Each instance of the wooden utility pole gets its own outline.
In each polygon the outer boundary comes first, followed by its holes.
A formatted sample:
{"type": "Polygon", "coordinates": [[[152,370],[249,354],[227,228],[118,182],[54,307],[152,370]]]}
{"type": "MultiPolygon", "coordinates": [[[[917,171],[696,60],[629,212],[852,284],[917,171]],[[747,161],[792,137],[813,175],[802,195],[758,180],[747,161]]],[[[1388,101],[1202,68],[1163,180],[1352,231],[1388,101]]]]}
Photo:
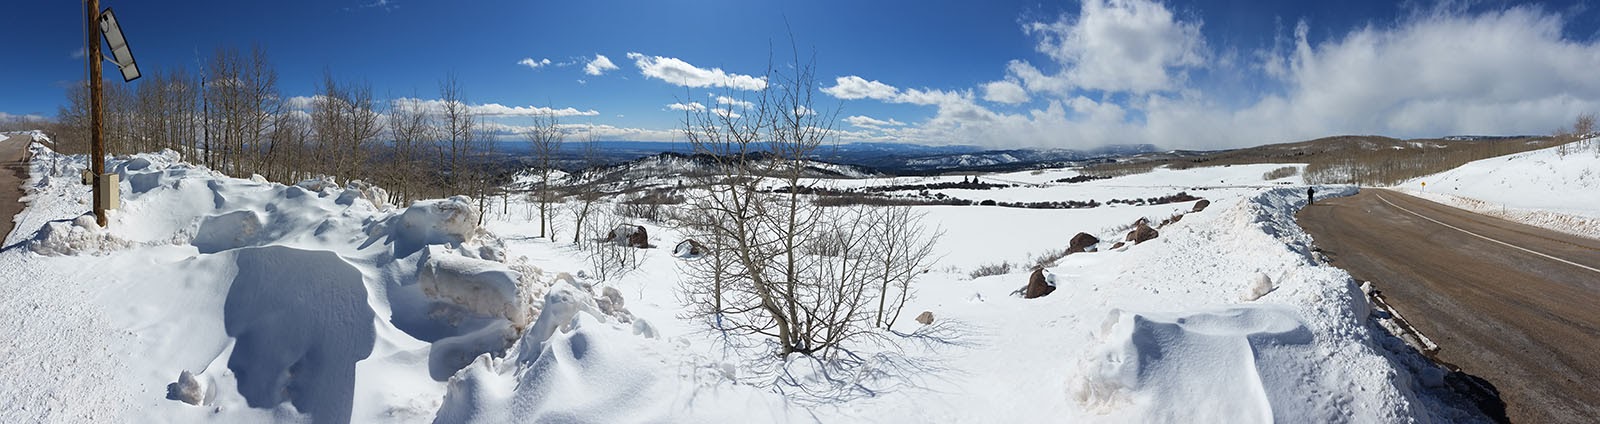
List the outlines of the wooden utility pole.
{"type": "Polygon", "coordinates": [[[102,178],[104,174],[104,157],[102,83],[102,52],[100,48],[100,37],[97,30],[99,23],[99,0],[86,0],[86,56],[89,63],[90,104],[91,112],[91,149],[90,166],[93,174],[92,185],[93,208],[98,225],[103,228],[108,225],[106,206],[103,202],[103,189],[102,178]]]}

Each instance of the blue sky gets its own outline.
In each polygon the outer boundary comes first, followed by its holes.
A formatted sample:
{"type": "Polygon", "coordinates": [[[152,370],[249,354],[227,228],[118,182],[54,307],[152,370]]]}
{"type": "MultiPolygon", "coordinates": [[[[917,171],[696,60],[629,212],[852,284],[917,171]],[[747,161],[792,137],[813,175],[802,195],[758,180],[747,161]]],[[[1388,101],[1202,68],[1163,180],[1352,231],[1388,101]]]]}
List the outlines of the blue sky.
{"type": "MultiPolygon", "coordinates": [[[[189,67],[221,46],[262,45],[275,66],[284,97],[311,96],[324,68],[343,80],[366,80],[380,97],[435,99],[439,80],[453,71],[471,102],[511,132],[541,106],[563,112],[562,123],[575,133],[592,131],[604,139],[671,140],[683,113],[669,105],[739,109],[736,103],[718,103],[715,95],[751,95],[770,58],[787,66],[790,28],[803,57],[814,55],[821,88],[816,108],[839,109],[840,141],[881,141],[1009,147],[1089,147],[1112,143],[1150,143],[1177,148],[1234,147],[1352,133],[1415,137],[1461,134],[1546,133],[1581,113],[1600,111],[1600,14],[1585,3],[1476,2],[1454,3],[1096,0],[1077,2],[960,1],[895,2],[637,1],[278,1],[274,2],[186,1],[141,2],[104,0],[116,12],[142,69],[189,67]]],[[[0,114],[53,116],[64,99],[64,87],[81,77],[81,2],[53,1],[6,6],[12,23],[0,48],[0,114]]]]}

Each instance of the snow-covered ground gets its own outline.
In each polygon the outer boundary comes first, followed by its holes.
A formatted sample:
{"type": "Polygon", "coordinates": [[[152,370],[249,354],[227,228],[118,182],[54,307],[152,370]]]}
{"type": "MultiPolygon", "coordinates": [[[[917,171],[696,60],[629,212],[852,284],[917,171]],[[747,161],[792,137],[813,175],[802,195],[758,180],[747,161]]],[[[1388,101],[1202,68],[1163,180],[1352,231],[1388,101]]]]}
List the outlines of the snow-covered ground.
{"type": "Polygon", "coordinates": [[[1395,188],[1414,195],[1475,212],[1582,236],[1600,239],[1600,138],[1593,138],[1567,145],[1475,161],[1445,172],[1412,180],[1395,188]]]}
{"type": "MultiPolygon", "coordinates": [[[[432,200],[404,208],[382,204],[375,188],[316,179],[292,186],[222,176],[167,153],[115,159],[107,168],[122,174],[123,205],[103,230],[84,217],[88,189],[76,182],[81,156],[51,170],[53,153],[38,151],[24,211],[0,254],[0,321],[9,323],[1,345],[0,422],[342,422],[1076,422],[1457,422],[1474,420],[1442,387],[1440,372],[1373,325],[1367,299],[1344,271],[1318,264],[1292,213],[1304,204],[1304,187],[1271,188],[1260,176],[1278,165],[1167,171],[1077,184],[1051,183],[1071,170],[991,176],[1036,185],[984,192],[1023,201],[1158,197],[1182,190],[1207,199],[1211,206],[1160,229],[1159,239],[1111,250],[1135,218],[1166,218],[1192,209],[1194,202],[1054,211],[975,206],[918,206],[946,234],[936,252],[943,258],[913,285],[914,294],[888,343],[848,346],[866,359],[848,375],[798,356],[783,362],[727,347],[699,323],[680,318],[680,260],[669,252],[681,236],[670,226],[642,221],[658,248],[644,250],[638,271],[598,282],[584,253],[570,244],[572,219],[558,218],[559,242],[540,237],[526,202],[490,206],[483,228],[465,199],[432,200]],[[1061,248],[1080,230],[1104,239],[1097,252],[1069,255],[1052,268],[1059,290],[1038,300],[1014,297],[1030,270],[973,278],[968,274],[980,265],[1007,261],[1021,265],[1032,256],[1061,248]],[[937,327],[924,327],[911,317],[930,311],[937,327]]],[[[1318,193],[1349,194],[1349,187],[1320,187],[1318,193]]],[[[884,180],[838,180],[832,184],[877,184],[884,180]]]]}

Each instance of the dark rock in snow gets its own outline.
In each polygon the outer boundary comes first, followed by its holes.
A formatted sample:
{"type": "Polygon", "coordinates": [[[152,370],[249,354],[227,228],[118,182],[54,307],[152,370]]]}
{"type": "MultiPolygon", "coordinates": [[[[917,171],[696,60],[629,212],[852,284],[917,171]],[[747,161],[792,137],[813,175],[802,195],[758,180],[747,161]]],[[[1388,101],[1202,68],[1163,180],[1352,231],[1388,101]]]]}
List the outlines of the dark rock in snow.
{"type": "Polygon", "coordinates": [[[931,311],[924,311],[915,318],[916,321],[924,325],[929,325],[934,321],[934,317],[931,311]]]}
{"type": "Polygon", "coordinates": [[[1045,296],[1053,292],[1056,288],[1054,283],[1051,278],[1047,278],[1045,272],[1042,268],[1034,270],[1030,277],[1029,282],[1024,291],[1024,298],[1030,299],[1045,296]]]}
{"type": "Polygon", "coordinates": [[[644,227],[636,225],[626,224],[622,224],[611,230],[607,237],[607,241],[620,244],[631,247],[642,248],[647,248],[651,247],[648,242],[648,232],[644,227]]]}
{"type": "Polygon", "coordinates": [[[1090,251],[1096,245],[1101,241],[1098,238],[1092,235],[1086,233],[1080,232],[1071,239],[1069,243],[1068,254],[1090,251]]]}
{"type": "Polygon", "coordinates": [[[697,241],[692,239],[686,239],[676,245],[673,251],[674,256],[689,258],[698,257],[708,253],[708,249],[697,241]]]}
{"type": "Polygon", "coordinates": [[[1210,204],[1210,200],[1201,199],[1195,203],[1193,207],[1192,212],[1200,212],[1207,208],[1210,204]]]}
{"type": "Polygon", "coordinates": [[[1159,232],[1153,228],[1151,228],[1145,220],[1142,219],[1136,223],[1135,229],[1129,232],[1125,240],[1137,244],[1159,237],[1159,232]]]}

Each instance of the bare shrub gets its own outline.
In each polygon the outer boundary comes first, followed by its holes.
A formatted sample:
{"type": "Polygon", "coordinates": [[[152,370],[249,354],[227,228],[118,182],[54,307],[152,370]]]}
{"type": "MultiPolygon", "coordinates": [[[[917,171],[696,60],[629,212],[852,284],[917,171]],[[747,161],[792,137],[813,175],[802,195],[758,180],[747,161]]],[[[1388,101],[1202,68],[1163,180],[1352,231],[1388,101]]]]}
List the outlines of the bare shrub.
{"type": "Polygon", "coordinates": [[[998,263],[981,265],[970,272],[969,277],[973,279],[990,276],[1009,274],[1012,270],[1012,265],[1008,262],[1003,261],[998,263]]]}
{"type": "Polygon", "coordinates": [[[1069,254],[1068,248],[1046,250],[1031,259],[1030,269],[1048,268],[1056,266],[1058,261],[1069,254]]]}

